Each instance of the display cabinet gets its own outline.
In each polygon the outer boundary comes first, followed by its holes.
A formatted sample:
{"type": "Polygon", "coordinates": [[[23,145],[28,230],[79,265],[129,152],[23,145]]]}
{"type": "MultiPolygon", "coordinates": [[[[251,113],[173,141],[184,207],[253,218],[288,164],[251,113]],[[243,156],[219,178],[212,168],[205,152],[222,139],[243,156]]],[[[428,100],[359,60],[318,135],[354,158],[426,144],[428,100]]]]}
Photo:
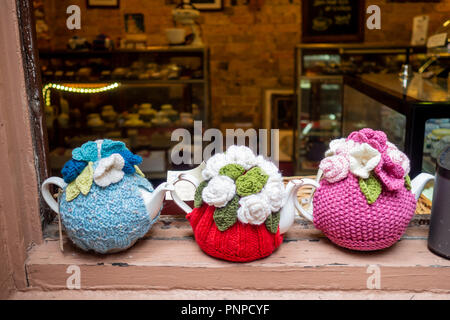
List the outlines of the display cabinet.
{"type": "Polygon", "coordinates": [[[425,80],[418,73],[409,79],[400,79],[397,74],[367,74],[358,76],[348,76],[344,78],[344,95],[342,137],[353,131],[367,127],[385,132],[391,142],[395,143],[399,149],[403,150],[410,159],[411,165],[410,176],[414,177],[422,171],[434,174],[436,159],[439,154],[450,142],[450,97],[447,79],[425,80]]]}
{"type": "Polygon", "coordinates": [[[59,171],[64,163],[70,158],[71,150],[89,140],[108,138],[124,141],[131,150],[141,155],[144,160],[140,168],[152,179],[164,179],[171,164],[169,158],[171,147],[178,142],[171,142],[171,132],[177,128],[193,129],[193,122],[197,120],[202,121],[202,128],[209,128],[209,91],[208,50],[203,47],[181,47],[152,47],[145,50],[79,51],[40,51],[40,57],[50,153],[50,165],[53,171],[59,171]]]}
{"type": "Polygon", "coordinates": [[[408,63],[412,66],[413,70],[417,70],[426,58],[425,47],[416,47],[396,45],[376,44],[303,44],[296,47],[295,57],[296,71],[295,87],[297,99],[297,116],[295,135],[295,146],[296,174],[311,174],[316,172],[319,162],[323,157],[330,140],[340,137],[342,129],[343,76],[348,75],[355,75],[365,73],[374,73],[383,74],[395,72],[400,72],[402,64],[408,63]]]}

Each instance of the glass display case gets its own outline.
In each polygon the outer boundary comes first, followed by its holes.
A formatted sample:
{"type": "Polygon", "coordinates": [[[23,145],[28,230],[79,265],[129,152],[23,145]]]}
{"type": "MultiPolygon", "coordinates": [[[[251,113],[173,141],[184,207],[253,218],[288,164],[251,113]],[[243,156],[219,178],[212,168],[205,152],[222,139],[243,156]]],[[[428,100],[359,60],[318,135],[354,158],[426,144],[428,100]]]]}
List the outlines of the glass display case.
{"type": "Polygon", "coordinates": [[[402,64],[409,63],[416,71],[426,59],[425,47],[397,46],[381,44],[304,44],[296,46],[296,73],[297,119],[295,137],[295,144],[296,174],[311,174],[317,171],[318,164],[323,157],[330,140],[340,137],[342,130],[343,76],[348,75],[354,75],[366,73],[383,74],[400,72],[402,64]]]}
{"type": "Polygon", "coordinates": [[[70,157],[72,149],[89,140],[108,138],[124,141],[130,149],[143,157],[141,169],[153,179],[165,179],[166,171],[172,166],[169,160],[170,148],[178,142],[171,142],[171,132],[177,128],[192,130],[195,119],[201,121],[204,129],[208,129],[209,107],[208,53],[207,48],[173,47],[154,47],[143,50],[77,51],[40,51],[40,59],[42,72],[46,119],[50,153],[50,166],[53,171],[59,171],[70,157]]]}
{"type": "Polygon", "coordinates": [[[426,172],[434,174],[436,159],[440,151],[450,144],[450,91],[447,79],[424,80],[418,73],[409,79],[400,79],[397,74],[369,74],[354,77],[348,76],[344,78],[344,101],[342,129],[342,136],[347,136],[350,132],[366,127],[386,132],[388,139],[407,154],[411,162],[411,177],[415,177],[419,172],[426,172]]]}

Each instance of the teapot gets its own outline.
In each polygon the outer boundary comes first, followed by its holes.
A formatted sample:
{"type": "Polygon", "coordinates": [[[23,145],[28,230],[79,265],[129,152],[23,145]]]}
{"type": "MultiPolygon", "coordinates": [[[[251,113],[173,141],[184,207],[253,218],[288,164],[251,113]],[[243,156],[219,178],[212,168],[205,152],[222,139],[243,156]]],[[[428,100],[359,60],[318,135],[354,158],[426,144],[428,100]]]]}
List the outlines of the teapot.
{"type": "Polygon", "coordinates": [[[203,164],[192,171],[179,173],[174,180],[169,182],[173,185],[184,180],[195,186],[194,209],[190,208],[172,188],[171,194],[174,202],[185,212],[193,230],[196,241],[202,250],[209,255],[221,259],[237,262],[246,262],[267,257],[282,243],[282,236],[293,224],[295,216],[295,209],[298,205],[297,192],[301,187],[309,185],[318,187],[317,183],[311,179],[294,180],[289,182],[285,188],[280,172],[276,166],[262,156],[257,156],[248,148],[244,146],[230,146],[225,153],[216,154],[203,164]]]}
{"type": "Polygon", "coordinates": [[[296,203],[299,212],[319,229],[335,244],[352,250],[369,251],[383,249],[391,246],[401,238],[414,214],[417,202],[423,189],[428,181],[433,180],[434,176],[422,172],[412,182],[408,174],[410,169],[409,158],[393,144],[388,141],[385,132],[365,128],[351,133],[348,138],[337,139],[330,142],[330,147],[325,153],[325,157],[320,163],[316,181],[321,185],[314,191],[305,208],[296,203]]]}
{"type": "Polygon", "coordinates": [[[62,250],[61,229],[61,221],[65,228],[67,235],[75,245],[86,251],[91,250],[100,253],[111,253],[120,251],[131,247],[137,240],[145,235],[157,219],[161,210],[166,191],[173,190],[172,186],[166,183],[161,184],[155,189],[145,177],[137,165],[142,162],[142,158],[129,151],[123,142],[104,139],[105,140],[90,141],[72,151],[72,159],[65,164],[62,170],[63,179],[58,177],[51,177],[45,180],[42,186],[42,195],[49,207],[58,214],[60,225],[60,242],[62,250]],[[58,197],[58,202],[53,198],[49,188],[52,183],[62,189],[58,197]]]}

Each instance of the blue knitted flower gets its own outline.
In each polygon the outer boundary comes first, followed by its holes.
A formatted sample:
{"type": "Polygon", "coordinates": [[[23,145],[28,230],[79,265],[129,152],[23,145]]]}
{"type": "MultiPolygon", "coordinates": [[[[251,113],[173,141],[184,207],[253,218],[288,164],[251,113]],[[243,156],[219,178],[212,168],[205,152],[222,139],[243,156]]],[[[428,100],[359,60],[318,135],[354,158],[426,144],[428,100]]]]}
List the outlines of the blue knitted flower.
{"type": "Polygon", "coordinates": [[[80,147],[76,148],[72,151],[72,155],[73,159],[80,161],[85,161],[89,162],[90,161],[95,162],[98,158],[98,156],[97,143],[93,141],[90,141],[85,143],[80,147]]]}
{"type": "Polygon", "coordinates": [[[107,158],[114,154],[120,154],[124,161],[123,172],[127,174],[132,174],[136,172],[135,165],[142,163],[142,158],[128,150],[124,142],[105,139],[101,141],[100,154],[100,159],[99,156],[98,146],[100,141],[91,141],[84,143],[81,147],[75,148],[72,152],[73,159],[69,160],[64,166],[62,170],[62,174],[65,182],[69,183],[75,180],[78,175],[80,174],[90,161],[95,162],[101,159],[107,158]]]}
{"type": "Polygon", "coordinates": [[[67,161],[61,171],[63,178],[66,183],[69,183],[75,180],[77,176],[81,173],[86,166],[87,166],[88,162],[84,161],[80,161],[72,159],[68,161],[67,161]]]}
{"type": "Polygon", "coordinates": [[[126,147],[125,143],[124,143],[120,141],[115,141],[107,139],[102,140],[101,149],[101,158],[105,158],[115,153],[121,153],[121,151],[129,151],[126,147]]]}
{"type": "Polygon", "coordinates": [[[124,166],[122,170],[127,174],[131,174],[135,172],[135,168],[134,166],[139,164],[142,162],[142,158],[138,155],[136,155],[131,152],[127,149],[125,150],[119,152],[119,153],[123,158],[125,162],[124,166]]]}

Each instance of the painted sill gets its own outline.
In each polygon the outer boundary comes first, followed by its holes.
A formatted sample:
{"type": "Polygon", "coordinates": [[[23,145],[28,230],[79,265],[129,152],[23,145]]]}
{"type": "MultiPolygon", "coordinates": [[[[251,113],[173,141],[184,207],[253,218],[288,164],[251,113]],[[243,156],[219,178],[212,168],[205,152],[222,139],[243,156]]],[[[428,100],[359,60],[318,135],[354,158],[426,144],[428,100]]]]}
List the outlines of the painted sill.
{"type": "Polygon", "coordinates": [[[153,227],[147,236],[130,249],[124,252],[107,255],[86,253],[76,248],[66,239],[63,253],[59,250],[57,238],[48,233],[45,243],[31,249],[26,264],[29,287],[45,290],[65,290],[68,277],[67,268],[72,265],[79,266],[81,271],[81,288],[87,290],[146,290],[150,289],[167,290],[177,289],[196,290],[367,290],[368,280],[374,270],[373,265],[378,266],[381,278],[381,290],[386,291],[398,291],[450,293],[450,262],[431,253],[427,248],[428,226],[415,217],[402,240],[389,249],[375,252],[356,252],[340,248],[332,244],[318,231],[302,219],[297,219],[295,224],[286,235],[283,244],[268,258],[244,264],[222,261],[208,256],[201,251],[194,240],[191,228],[186,220],[180,216],[164,216],[153,227]]]}

